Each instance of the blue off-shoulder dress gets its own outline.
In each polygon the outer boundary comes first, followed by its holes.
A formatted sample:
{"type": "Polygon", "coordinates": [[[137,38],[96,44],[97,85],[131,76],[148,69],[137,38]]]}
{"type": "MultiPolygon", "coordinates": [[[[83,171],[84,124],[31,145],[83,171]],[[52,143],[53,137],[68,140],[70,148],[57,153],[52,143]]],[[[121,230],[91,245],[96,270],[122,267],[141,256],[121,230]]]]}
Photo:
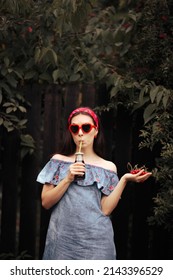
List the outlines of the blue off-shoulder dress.
{"type": "MultiPolygon", "coordinates": [[[[48,228],[43,258],[46,260],[95,260],[111,260],[116,259],[116,251],[114,241],[114,234],[111,219],[102,212],[100,203],[102,194],[109,195],[117,185],[118,181],[118,177],[116,173],[104,168],[88,164],[86,164],[86,170],[85,179],[71,183],[67,190],[61,199],[52,209],[51,215],[48,228]]],[[[56,185],[66,176],[69,166],[73,163],[55,159],[50,159],[50,160],[41,171],[37,177],[37,181],[43,184],[48,183],[56,185]]]]}

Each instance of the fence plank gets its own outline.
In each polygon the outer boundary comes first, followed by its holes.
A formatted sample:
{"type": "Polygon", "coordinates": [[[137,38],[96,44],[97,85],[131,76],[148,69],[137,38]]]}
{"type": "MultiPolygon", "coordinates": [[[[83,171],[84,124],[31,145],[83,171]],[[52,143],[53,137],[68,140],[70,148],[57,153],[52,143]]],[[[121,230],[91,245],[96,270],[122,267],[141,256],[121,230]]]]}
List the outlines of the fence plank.
{"type": "MultiPolygon", "coordinates": [[[[104,111],[99,115],[103,129],[103,131],[105,139],[105,155],[108,160],[114,161],[113,154],[114,154],[113,151],[115,148],[115,141],[113,133],[114,133],[114,129],[116,126],[116,121],[117,121],[115,113],[114,111],[110,109],[109,111],[104,111]]],[[[105,85],[101,85],[98,90],[97,101],[96,107],[99,106],[108,106],[109,99],[109,95],[107,91],[107,89],[105,85]]]]}
{"type": "Polygon", "coordinates": [[[27,99],[31,104],[31,108],[28,111],[28,122],[27,133],[31,134],[36,142],[36,152],[32,155],[28,155],[23,159],[22,166],[21,192],[20,222],[20,230],[19,253],[26,250],[34,259],[36,254],[36,240],[38,228],[38,222],[39,222],[37,209],[38,191],[38,186],[36,182],[36,177],[38,173],[40,160],[39,156],[40,150],[39,146],[40,140],[41,113],[41,88],[36,85],[32,85],[34,86],[28,88],[26,93],[27,99]]]}
{"type": "Polygon", "coordinates": [[[48,87],[45,94],[44,107],[44,121],[43,142],[43,159],[44,163],[47,159],[49,159],[52,154],[55,153],[59,146],[61,142],[61,138],[62,116],[63,109],[62,106],[62,94],[61,87],[57,85],[53,85],[49,87],[48,87]]]}
{"type": "Polygon", "coordinates": [[[67,84],[64,96],[64,120],[66,124],[66,122],[68,117],[72,110],[73,110],[77,107],[81,106],[82,104],[82,95],[81,90],[79,84],[75,83],[72,83],[68,85],[67,84]]]}
{"type": "MultiPolygon", "coordinates": [[[[48,87],[45,93],[44,102],[44,108],[43,141],[43,150],[42,167],[49,160],[52,154],[56,152],[61,142],[62,138],[61,136],[62,134],[61,128],[63,119],[62,114],[63,109],[62,104],[62,93],[61,88],[57,85],[53,85],[55,86],[48,87]]],[[[44,210],[42,207],[41,211],[41,215],[40,236],[40,247],[39,258],[42,258],[44,247],[47,229],[49,221],[51,210],[44,210]]]]}
{"type": "Polygon", "coordinates": [[[80,85],[76,83],[72,83],[72,84],[67,85],[65,93],[64,104],[64,116],[65,122],[71,112],[72,111],[78,107],[84,106],[94,108],[96,105],[96,95],[97,97],[95,86],[91,84],[86,84],[80,85]]]}
{"type": "Polygon", "coordinates": [[[17,206],[18,183],[19,163],[19,134],[14,131],[8,133],[4,130],[3,139],[3,147],[4,149],[2,163],[2,205],[1,228],[1,253],[11,253],[16,254],[16,228],[17,206]]]}
{"type": "MultiPolygon", "coordinates": [[[[118,259],[126,259],[129,257],[128,255],[131,244],[129,242],[129,237],[131,233],[131,208],[132,196],[133,194],[132,189],[126,186],[121,199],[117,207],[113,213],[113,217],[112,217],[115,235],[115,241],[117,249],[117,255],[118,259]]],[[[119,178],[125,173],[127,172],[127,162],[131,160],[131,147],[132,149],[131,143],[132,139],[131,138],[131,118],[127,112],[123,108],[119,108],[117,115],[117,123],[115,133],[115,142],[114,157],[114,161],[117,166],[118,174],[119,178]]]]}
{"type": "Polygon", "coordinates": [[[97,94],[95,86],[92,84],[85,84],[87,83],[83,84],[81,88],[82,96],[82,106],[86,106],[87,108],[87,106],[93,108],[96,106],[97,96],[97,94]]]}

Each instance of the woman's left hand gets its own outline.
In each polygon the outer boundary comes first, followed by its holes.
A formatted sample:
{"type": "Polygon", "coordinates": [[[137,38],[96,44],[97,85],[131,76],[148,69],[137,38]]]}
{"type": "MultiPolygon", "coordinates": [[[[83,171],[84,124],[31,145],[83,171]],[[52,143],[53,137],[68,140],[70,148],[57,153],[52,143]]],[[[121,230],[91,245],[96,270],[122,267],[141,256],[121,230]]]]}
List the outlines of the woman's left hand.
{"type": "Polygon", "coordinates": [[[141,183],[147,180],[152,174],[151,172],[146,172],[144,171],[146,170],[142,169],[137,173],[135,174],[127,173],[123,175],[124,179],[128,182],[130,181],[132,182],[141,183]]]}

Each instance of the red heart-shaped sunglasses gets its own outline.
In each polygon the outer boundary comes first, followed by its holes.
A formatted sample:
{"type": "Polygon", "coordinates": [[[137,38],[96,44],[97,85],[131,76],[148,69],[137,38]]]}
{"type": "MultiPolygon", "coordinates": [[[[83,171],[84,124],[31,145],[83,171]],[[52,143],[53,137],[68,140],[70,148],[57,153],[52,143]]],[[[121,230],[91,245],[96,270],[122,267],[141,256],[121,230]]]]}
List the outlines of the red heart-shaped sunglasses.
{"type": "Polygon", "coordinates": [[[85,123],[81,125],[75,124],[70,124],[69,127],[70,132],[74,134],[78,134],[78,133],[81,128],[83,133],[88,133],[93,129],[91,128],[96,128],[96,126],[92,124],[89,123],[85,123]]]}

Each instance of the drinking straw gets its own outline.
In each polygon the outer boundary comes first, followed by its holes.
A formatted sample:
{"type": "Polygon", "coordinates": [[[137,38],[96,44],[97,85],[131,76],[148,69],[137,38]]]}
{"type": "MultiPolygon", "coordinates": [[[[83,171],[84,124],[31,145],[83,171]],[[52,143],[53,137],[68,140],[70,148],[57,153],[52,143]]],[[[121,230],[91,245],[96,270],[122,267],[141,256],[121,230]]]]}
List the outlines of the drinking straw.
{"type": "Polygon", "coordinates": [[[80,154],[82,146],[82,141],[81,139],[79,146],[79,151],[78,151],[80,154]]]}

